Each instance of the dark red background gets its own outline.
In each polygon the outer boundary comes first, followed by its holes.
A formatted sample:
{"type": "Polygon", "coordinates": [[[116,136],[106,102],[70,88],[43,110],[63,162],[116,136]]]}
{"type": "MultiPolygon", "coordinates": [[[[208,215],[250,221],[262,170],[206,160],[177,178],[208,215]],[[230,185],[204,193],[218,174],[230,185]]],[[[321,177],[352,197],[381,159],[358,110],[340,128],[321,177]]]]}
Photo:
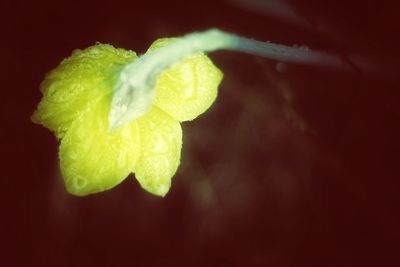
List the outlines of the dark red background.
{"type": "Polygon", "coordinates": [[[395,1],[306,1],[287,1],[297,13],[302,23],[277,18],[259,8],[252,11],[225,1],[128,1],[91,2],[81,1],[6,1],[3,59],[5,82],[2,89],[2,105],[3,179],[2,244],[0,266],[311,266],[398,266],[400,234],[399,225],[399,181],[400,123],[398,63],[398,10],[395,1]],[[29,118],[41,97],[38,87],[46,72],[53,68],[75,48],[84,48],[98,41],[142,52],[158,37],[177,35],[214,27],[257,39],[288,44],[303,44],[348,58],[356,55],[371,63],[371,67],[359,65],[359,70],[347,72],[323,68],[288,64],[284,72],[276,71],[275,61],[229,52],[219,52],[209,55],[225,73],[217,102],[199,119],[183,124],[184,140],[182,163],[174,179],[171,191],[164,199],[155,197],[141,190],[133,175],[113,190],[83,198],[68,195],[64,190],[57,163],[57,142],[49,131],[31,123],[29,118]]]}

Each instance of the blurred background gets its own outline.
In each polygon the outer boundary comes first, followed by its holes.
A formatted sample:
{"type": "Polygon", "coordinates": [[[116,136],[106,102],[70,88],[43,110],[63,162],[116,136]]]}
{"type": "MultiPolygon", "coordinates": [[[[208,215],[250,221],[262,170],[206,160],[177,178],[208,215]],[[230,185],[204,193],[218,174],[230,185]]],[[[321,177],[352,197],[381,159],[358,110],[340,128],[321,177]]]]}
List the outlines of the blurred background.
{"type": "Polygon", "coordinates": [[[399,25],[396,1],[239,0],[199,1],[35,1],[9,0],[4,2],[3,76],[5,80],[1,110],[2,121],[3,165],[2,254],[1,266],[294,266],[398,266],[400,245],[399,186],[400,120],[399,95],[399,25]],[[173,180],[171,191],[164,199],[152,196],[140,188],[133,175],[110,191],[81,198],[68,195],[65,191],[58,165],[56,139],[48,130],[31,122],[30,117],[41,98],[39,86],[45,74],[75,49],[88,47],[98,41],[143,53],[156,38],[179,35],[215,27],[255,39],[291,45],[304,45],[340,56],[351,67],[346,71],[278,62],[243,54],[220,51],[209,55],[225,75],[215,104],[197,120],[183,124],[184,137],[181,166],[173,180]]]}

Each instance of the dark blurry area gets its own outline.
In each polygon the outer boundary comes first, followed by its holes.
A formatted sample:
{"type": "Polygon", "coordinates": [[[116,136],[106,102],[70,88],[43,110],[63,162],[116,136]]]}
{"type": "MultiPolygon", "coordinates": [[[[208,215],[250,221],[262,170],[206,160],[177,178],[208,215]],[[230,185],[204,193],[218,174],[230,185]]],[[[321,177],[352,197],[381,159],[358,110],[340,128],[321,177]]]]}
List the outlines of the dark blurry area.
{"type": "Polygon", "coordinates": [[[276,267],[299,266],[400,266],[399,192],[400,164],[399,51],[399,23],[397,2],[372,0],[358,1],[277,0],[175,1],[35,1],[9,0],[4,2],[4,54],[2,118],[3,168],[2,251],[0,266],[272,266],[276,267]],[[232,52],[220,51],[209,55],[224,74],[217,101],[210,110],[194,121],[183,124],[184,137],[181,166],[173,180],[171,191],[164,199],[152,196],[140,188],[133,175],[112,190],[82,198],[71,196],[65,192],[57,161],[58,142],[48,130],[31,122],[30,117],[41,98],[39,85],[47,71],[55,67],[76,48],[84,48],[98,41],[144,53],[151,42],[160,37],[175,36],[213,27],[256,39],[291,45],[302,45],[339,55],[352,66],[347,71],[283,63],[232,52]]]}

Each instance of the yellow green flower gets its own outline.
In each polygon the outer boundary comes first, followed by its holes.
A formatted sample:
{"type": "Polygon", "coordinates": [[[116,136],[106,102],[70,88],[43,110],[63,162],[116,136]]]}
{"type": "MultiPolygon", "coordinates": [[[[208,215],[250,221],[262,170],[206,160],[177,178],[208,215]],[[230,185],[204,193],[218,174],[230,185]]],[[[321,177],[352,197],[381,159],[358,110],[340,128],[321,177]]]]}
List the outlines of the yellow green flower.
{"type": "MultiPolygon", "coordinates": [[[[114,131],[109,131],[108,118],[115,85],[121,69],[138,58],[134,52],[116,48],[105,44],[97,44],[84,50],[76,50],[70,57],[63,60],[58,67],[48,73],[41,86],[43,97],[32,117],[33,121],[50,129],[60,141],[59,154],[60,166],[67,190],[72,194],[82,196],[110,189],[124,180],[130,173],[134,173],[137,180],[144,189],[153,194],[163,196],[169,191],[171,181],[180,163],[182,140],[182,133],[180,122],[192,120],[207,110],[216,98],[218,86],[222,78],[222,73],[204,53],[188,56],[158,77],[152,106],[147,113],[114,131]]],[[[168,43],[171,39],[158,39],[149,49],[148,53],[168,43]]]]}

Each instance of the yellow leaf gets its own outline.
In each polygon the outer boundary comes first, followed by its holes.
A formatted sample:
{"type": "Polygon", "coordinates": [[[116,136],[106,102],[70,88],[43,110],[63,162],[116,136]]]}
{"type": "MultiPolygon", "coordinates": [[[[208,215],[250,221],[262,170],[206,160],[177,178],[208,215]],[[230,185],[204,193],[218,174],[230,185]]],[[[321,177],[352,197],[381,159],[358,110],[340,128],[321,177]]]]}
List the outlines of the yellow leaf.
{"type": "Polygon", "coordinates": [[[163,196],[168,192],[171,185],[171,180],[177,169],[180,163],[182,140],[182,132],[180,123],[158,108],[153,106],[149,112],[136,120],[140,132],[142,148],[141,149],[142,153],[135,168],[135,175],[141,186],[149,192],[159,196],[163,196]]]}
{"type": "Polygon", "coordinates": [[[107,97],[103,97],[102,99],[92,102],[85,111],[76,118],[67,132],[61,142],[59,153],[61,169],[67,190],[72,194],[81,196],[110,189],[118,184],[126,178],[134,169],[137,161],[141,152],[140,143],[140,138],[137,123],[134,121],[127,125],[111,133],[108,130],[108,114],[110,107],[110,101],[107,97]]]}
{"type": "Polygon", "coordinates": [[[75,118],[86,109],[88,103],[100,98],[105,95],[112,93],[120,69],[127,63],[133,61],[136,57],[135,52],[115,48],[110,45],[98,44],[83,50],[75,50],[71,56],[63,60],[60,65],[49,73],[41,85],[41,90],[43,94],[43,98],[31,119],[35,122],[41,124],[53,131],[58,138],[62,138],[75,118]]]}
{"type": "MultiPolygon", "coordinates": [[[[186,57],[181,61],[159,75],[157,81],[154,101],[153,103],[179,121],[185,121],[192,120],[207,110],[213,103],[217,97],[218,87],[223,77],[222,73],[211,61],[204,53],[198,54],[186,57]]],[[[151,53],[155,49],[165,45],[174,39],[169,38],[163,38],[156,41],[152,44],[147,53],[151,53]]]]}

